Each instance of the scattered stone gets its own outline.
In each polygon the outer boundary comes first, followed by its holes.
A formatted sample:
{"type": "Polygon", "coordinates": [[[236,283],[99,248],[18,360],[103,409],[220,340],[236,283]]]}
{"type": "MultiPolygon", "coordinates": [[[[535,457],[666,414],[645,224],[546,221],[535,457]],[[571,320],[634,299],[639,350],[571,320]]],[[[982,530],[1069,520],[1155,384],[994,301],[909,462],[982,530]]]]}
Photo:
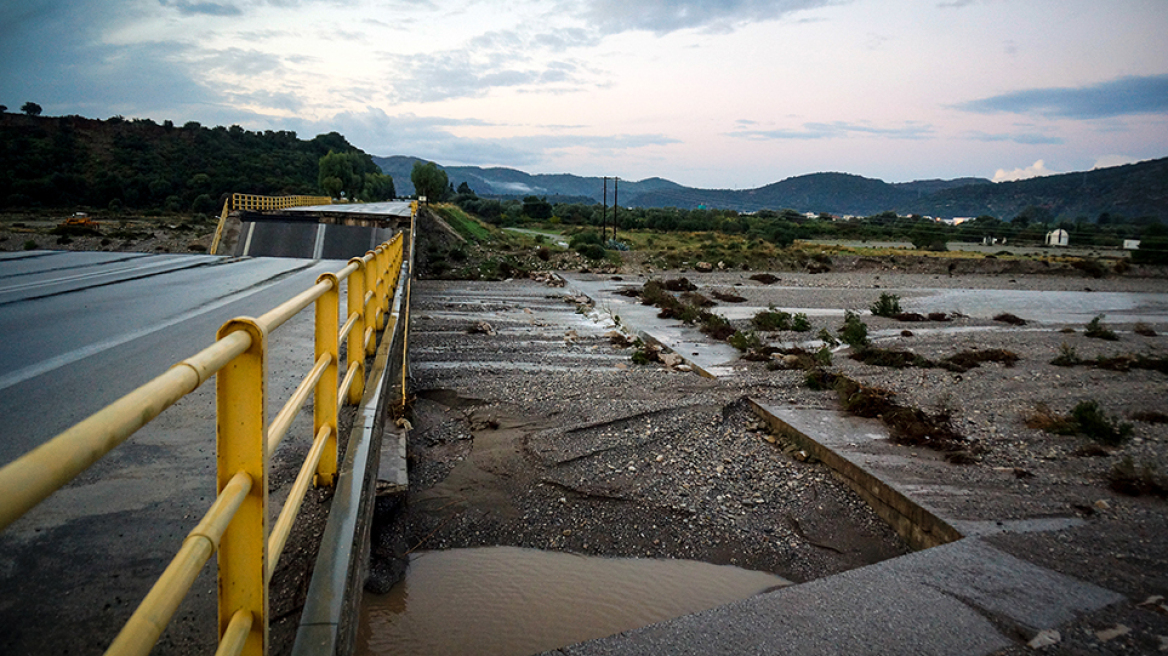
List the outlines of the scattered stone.
{"type": "Polygon", "coordinates": [[[1096,632],[1096,637],[1102,642],[1107,642],[1116,638],[1130,633],[1131,629],[1125,625],[1121,624],[1118,624],[1114,627],[1096,632]]]}
{"type": "Polygon", "coordinates": [[[1027,644],[1028,647],[1036,650],[1059,643],[1061,640],[1061,635],[1058,630],[1052,629],[1047,629],[1040,632],[1031,640],[1027,644]]]}
{"type": "Polygon", "coordinates": [[[699,272],[706,273],[712,272],[714,268],[712,264],[708,262],[700,261],[695,266],[695,270],[699,272]]]}
{"type": "Polygon", "coordinates": [[[1105,500],[1101,499],[1094,502],[1094,507],[1099,510],[1106,510],[1110,509],[1110,504],[1105,500]]]}
{"type": "Polygon", "coordinates": [[[494,328],[488,322],[480,321],[471,325],[466,331],[470,334],[483,334],[489,336],[493,336],[497,334],[494,328]]]}

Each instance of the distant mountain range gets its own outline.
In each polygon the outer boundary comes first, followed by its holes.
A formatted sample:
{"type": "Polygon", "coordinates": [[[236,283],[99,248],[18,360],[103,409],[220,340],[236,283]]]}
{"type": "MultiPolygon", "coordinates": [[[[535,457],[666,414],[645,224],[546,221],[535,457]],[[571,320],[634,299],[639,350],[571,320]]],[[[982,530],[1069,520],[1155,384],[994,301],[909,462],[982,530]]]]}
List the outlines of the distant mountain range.
{"type": "MultiPolygon", "coordinates": [[[[1128,165],[996,184],[982,177],[890,183],[847,173],[815,173],[790,178],[754,189],[741,190],[689,188],[659,177],[636,181],[620,181],[619,198],[621,206],[696,208],[703,207],[749,211],[766,209],[867,216],[888,210],[942,217],[991,215],[1008,220],[1030,205],[1044,208],[1059,218],[1087,217],[1094,221],[1102,211],[1127,217],[1153,216],[1168,222],[1168,157],[1128,165]]],[[[466,166],[442,166],[455,188],[465,181],[479,196],[518,198],[529,195],[544,196],[551,202],[602,202],[603,179],[566,174],[529,174],[515,169],[466,166]]],[[[376,157],[372,160],[394,179],[398,194],[411,195],[410,171],[418,158],[404,156],[376,157]]],[[[613,192],[611,179],[608,188],[610,204],[613,192]]]]}

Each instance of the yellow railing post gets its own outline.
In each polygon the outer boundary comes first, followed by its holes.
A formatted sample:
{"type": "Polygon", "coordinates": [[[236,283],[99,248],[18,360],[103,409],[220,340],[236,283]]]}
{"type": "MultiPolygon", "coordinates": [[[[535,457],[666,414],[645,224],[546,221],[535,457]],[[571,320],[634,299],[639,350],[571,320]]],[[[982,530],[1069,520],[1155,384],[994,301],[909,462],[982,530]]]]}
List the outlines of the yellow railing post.
{"type": "MultiPolygon", "coordinates": [[[[357,270],[348,277],[347,310],[348,316],[357,316],[353,327],[348,334],[347,343],[347,364],[346,373],[353,371],[356,366],[363,369],[365,357],[364,337],[365,333],[365,314],[364,310],[365,282],[364,261],[360,258],[352,258],[349,262],[358,266],[357,270]]],[[[364,375],[359,375],[354,380],[350,388],[348,396],[348,403],[354,405],[359,404],[364,393],[364,375]]]]}
{"type": "MultiPolygon", "coordinates": [[[[364,268],[364,280],[365,284],[364,295],[367,299],[364,305],[365,333],[376,332],[377,328],[377,315],[376,300],[377,278],[376,253],[367,250],[366,257],[370,259],[364,268]]],[[[376,348],[375,339],[371,337],[365,341],[365,352],[366,356],[374,355],[376,348]]]]}
{"type": "Polygon", "coordinates": [[[221,492],[238,472],[246,473],[252,480],[251,488],[221,540],[218,559],[219,579],[218,636],[223,637],[237,611],[250,612],[254,619],[241,653],[245,656],[263,656],[267,651],[269,617],[266,572],[267,542],[267,458],[265,444],[265,399],[266,331],[260,324],[251,318],[235,318],[219,328],[217,338],[222,339],[235,332],[246,331],[251,339],[249,348],[221,369],[216,377],[217,421],[217,490],[221,492]]]}
{"type": "Polygon", "coordinates": [[[315,361],[319,361],[321,357],[326,355],[332,359],[316,385],[314,393],[314,414],[313,435],[317,435],[323,427],[327,427],[330,433],[316,469],[315,484],[319,487],[330,487],[334,485],[334,479],[337,469],[338,351],[339,280],[335,273],[325,273],[318,277],[317,282],[330,282],[333,287],[316,301],[315,342],[315,361]]]}
{"type": "Polygon", "coordinates": [[[378,311],[377,326],[378,330],[382,330],[386,327],[389,289],[388,280],[387,248],[383,245],[377,247],[376,251],[378,292],[377,297],[377,305],[378,311]]]}

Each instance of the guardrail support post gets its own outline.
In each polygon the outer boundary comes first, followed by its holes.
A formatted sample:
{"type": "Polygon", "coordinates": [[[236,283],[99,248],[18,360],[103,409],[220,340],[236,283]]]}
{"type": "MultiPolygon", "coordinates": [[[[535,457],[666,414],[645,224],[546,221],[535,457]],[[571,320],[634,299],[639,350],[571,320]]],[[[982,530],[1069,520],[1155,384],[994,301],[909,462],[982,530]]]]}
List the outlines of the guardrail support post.
{"type": "MultiPolygon", "coordinates": [[[[377,273],[376,252],[367,250],[366,257],[370,259],[364,268],[365,295],[369,297],[369,292],[374,292],[364,307],[365,328],[367,332],[371,327],[375,332],[378,328],[376,303],[377,299],[377,273]]],[[[365,353],[367,357],[376,353],[376,346],[375,339],[370,338],[366,344],[365,353]]]]}
{"type": "Polygon", "coordinates": [[[217,491],[221,491],[238,472],[245,472],[253,479],[250,491],[221,539],[218,559],[219,581],[218,635],[223,637],[237,611],[243,610],[251,613],[255,620],[248,633],[242,653],[246,656],[262,656],[267,653],[268,633],[268,589],[266,577],[267,541],[267,463],[265,443],[266,351],[266,332],[256,321],[250,318],[235,318],[219,328],[217,338],[221,339],[237,331],[246,331],[251,337],[251,347],[220,370],[216,376],[217,414],[217,491]]]}
{"type": "MultiPolygon", "coordinates": [[[[348,277],[347,309],[348,317],[356,314],[357,318],[354,325],[347,338],[347,363],[346,374],[355,367],[359,367],[363,369],[365,357],[364,337],[365,333],[365,306],[364,302],[366,277],[364,269],[365,264],[362,258],[352,258],[348,263],[357,265],[357,270],[348,277]]],[[[356,376],[350,388],[347,401],[351,405],[359,404],[364,393],[364,376],[362,371],[361,375],[356,376]]]]}
{"type": "Polygon", "coordinates": [[[315,386],[313,436],[318,435],[322,426],[327,426],[330,433],[317,467],[314,482],[317,487],[333,487],[337,468],[338,350],[339,279],[335,273],[324,273],[318,277],[317,283],[329,281],[332,288],[316,301],[315,340],[315,362],[325,355],[330,356],[330,363],[315,386]]]}

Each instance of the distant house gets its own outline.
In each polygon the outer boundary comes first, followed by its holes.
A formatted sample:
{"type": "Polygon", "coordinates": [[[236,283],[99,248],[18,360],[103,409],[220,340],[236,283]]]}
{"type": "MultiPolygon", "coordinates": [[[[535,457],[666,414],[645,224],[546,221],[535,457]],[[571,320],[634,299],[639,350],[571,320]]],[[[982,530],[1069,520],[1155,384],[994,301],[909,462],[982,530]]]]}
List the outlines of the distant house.
{"type": "Polygon", "coordinates": [[[1140,245],[1141,240],[1137,240],[1125,239],[1123,242],[1123,250],[1138,250],[1140,245]]]}
{"type": "Polygon", "coordinates": [[[1065,230],[1057,229],[1046,234],[1045,243],[1048,246],[1058,246],[1065,247],[1069,245],[1069,233],[1065,230]]]}

